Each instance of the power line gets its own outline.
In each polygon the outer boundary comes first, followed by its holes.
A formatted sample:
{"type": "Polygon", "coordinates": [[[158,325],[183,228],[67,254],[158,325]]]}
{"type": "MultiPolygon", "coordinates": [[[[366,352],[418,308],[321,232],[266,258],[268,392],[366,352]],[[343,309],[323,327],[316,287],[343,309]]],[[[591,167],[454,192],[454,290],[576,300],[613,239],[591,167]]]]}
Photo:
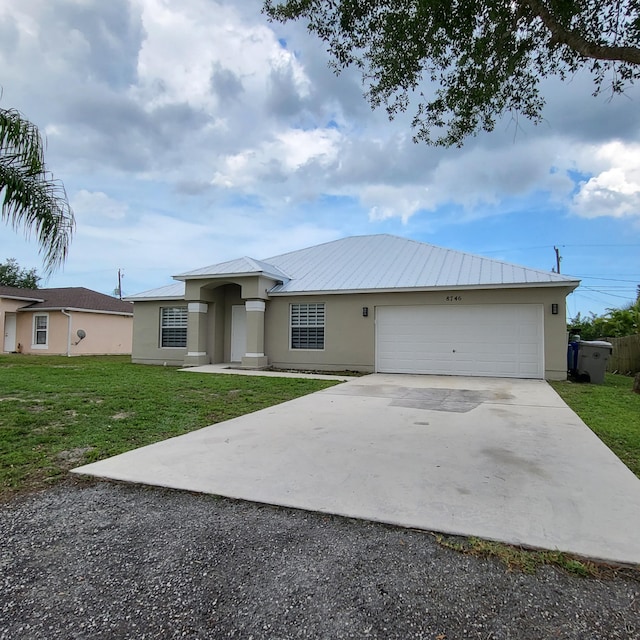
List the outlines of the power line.
{"type": "MultiPolygon", "coordinates": [[[[623,293],[630,292],[630,295],[636,296],[636,290],[628,287],[608,287],[605,291],[616,293],[623,293]]],[[[582,287],[583,290],[592,291],[604,291],[599,287],[582,287]]]]}
{"type": "MultiPolygon", "coordinates": [[[[570,276],[583,279],[590,279],[610,281],[619,282],[626,282],[636,284],[640,281],[640,274],[637,279],[631,280],[622,279],[614,278],[609,278],[593,276],[574,275],[570,276]]],[[[568,275],[567,273],[563,275],[568,275]]]]}
{"type": "Polygon", "coordinates": [[[640,247],[640,244],[634,243],[627,243],[623,242],[618,244],[561,244],[560,246],[564,248],[587,247],[592,247],[590,248],[597,247],[640,247]]]}
{"type": "Polygon", "coordinates": [[[624,299],[628,300],[635,296],[624,296],[596,289],[589,288],[588,290],[592,292],[599,293],[601,294],[610,296],[624,299]]]}
{"type": "MultiPolygon", "coordinates": [[[[636,243],[620,243],[616,244],[559,244],[558,247],[565,248],[597,248],[640,247],[640,244],[636,243]]],[[[513,247],[501,249],[497,249],[480,252],[483,254],[498,253],[502,253],[516,251],[525,251],[541,249],[547,249],[554,245],[546,244],[547,245],[542,245],[526,247],[513,247]]]]}
{"type": "Polygon", "coordinates": [[[620,243],[618,244],[569,244],[565,245],[563,244],[559,246],[564,247],[568,247],[572,248],[577,247],[592,247],[590,248],[597,247],[640,247],[640,244],[636,243],[620,243]]]}

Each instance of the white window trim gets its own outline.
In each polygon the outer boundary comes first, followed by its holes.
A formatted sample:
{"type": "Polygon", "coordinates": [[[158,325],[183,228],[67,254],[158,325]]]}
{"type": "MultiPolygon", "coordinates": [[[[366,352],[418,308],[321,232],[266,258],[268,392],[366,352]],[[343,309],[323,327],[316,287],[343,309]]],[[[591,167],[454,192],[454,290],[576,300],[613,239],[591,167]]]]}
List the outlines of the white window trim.
{"type": "MultiPolygon", "coordinates": [[[[161,306],[159,310],[159,325],[158,344],[158,348],[164,350],[180,350],[184,351],[187,347],[188,341],[188,332],[185,341],[185,346],[179,346],[171,347],[162,345],[162,335],[163,327],[162,323],[163,319],[163,309],[176,308],[183,308],[187,309],[188,314],[188,305],[174,304],[176,305],[165,306],[161,306]]],[[[187,332],[188,330],[188,319],[187,321],[187,332]]]]}
{"type": "Polygon", "coordinates": [[[50,319],[48,313],[34,313],[32,323],[32,341],[31,348],[35,350],[45,350],[49,348],[48,340],[49,336],[50,326],[50,319]],[[46,320],[46,327],[45,334],[46,338],[44,344],[36,344],[36,318],[45,316],[46,320]]]}
{"type": "Polygon", "coordinates": [[[302,302],[298,303],[289,303],[289,313],[288,317],[289,329],[288,343],[289,351],[298,353],[303,352],[318,353],[326,350],[327,335],[326,330],[327,318],[326,320],[327,307],[325,302],[315,302],[311,303],[307,302],[302,302]],[[322,304],[324,307],[324,323],[322,327],[324,329],[323,346],[321,349],[299,348],[292,348],[292,341],[293,328],[292,323],[292,309],[294,304],[298,305],[305,304],[322,304]]]}

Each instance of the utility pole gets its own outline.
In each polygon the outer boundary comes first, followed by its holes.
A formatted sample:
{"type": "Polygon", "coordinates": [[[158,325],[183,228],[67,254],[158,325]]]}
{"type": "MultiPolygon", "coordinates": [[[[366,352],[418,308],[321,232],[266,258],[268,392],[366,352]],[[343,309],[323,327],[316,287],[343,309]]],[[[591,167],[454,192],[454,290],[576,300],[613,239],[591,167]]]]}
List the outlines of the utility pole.
{"type": "Polygon", "coordinates": [[[121,270],[119,267],[118,272],[118,281],[117,294],[119,299],[122,300],[122,279],[123,275],[121,270]]]}
{"type": "Polygon", "coordinates": [[[556,256],[556,271],[559,275],[561,271],[560,269],[560,265],[562,258],[560,255],[559,248],[555,246],[554,245],[554,249],[556,256]]]}

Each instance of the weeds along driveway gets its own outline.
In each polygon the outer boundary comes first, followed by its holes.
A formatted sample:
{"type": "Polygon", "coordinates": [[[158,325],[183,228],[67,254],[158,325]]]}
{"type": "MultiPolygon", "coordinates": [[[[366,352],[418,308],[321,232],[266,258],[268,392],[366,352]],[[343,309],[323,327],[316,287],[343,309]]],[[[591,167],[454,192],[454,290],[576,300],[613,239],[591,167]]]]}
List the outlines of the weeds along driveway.
{"type": "Polygon", "coordinates": [[[213,494],[448,533],[475,536],[521,545],[565,551],[594,558],[627,563],[640,563],[640,482],[599,440],[544,381],[377,374],[361,378],[298,399],[76,469],[76,473],[213,494]]]}

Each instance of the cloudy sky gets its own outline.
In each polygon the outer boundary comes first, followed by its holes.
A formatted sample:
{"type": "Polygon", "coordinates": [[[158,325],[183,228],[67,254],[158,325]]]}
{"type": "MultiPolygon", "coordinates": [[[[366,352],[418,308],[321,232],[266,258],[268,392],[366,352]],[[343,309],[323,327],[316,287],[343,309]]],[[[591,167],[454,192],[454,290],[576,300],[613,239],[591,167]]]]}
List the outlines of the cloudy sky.
{"type": "MultiPolygon", "coordinates": [[[[390,123],[384,111],[372,111],[363,98],[361,79],[354,71],[334,76],[321,43],[300,24],[270,24],[261,13],[261,0],[20,0],[0,0],[0,106],[17,108],[46,134],[48,167],[64,183],[78,223],[67,265],[44,283],[48,286],[85,286],[109,294],[116,288],[118,268],[124,272],[123,292],[128,295],[169,283],[173,274],[244,255],[260,259],[350,235],[389,233],[545,270],[555,267],[554,245],[561,250],[561,272],[581,278],[584,285],[568,299],[569,315],[624,305],[633,300],[640,277],[640,87],[632,87],[625,96],[593,98],[591,79],[580,74],[567,83],[545,82],[545,122],[539,126],[507,118],[492,133],[471,139],[463,149],[436,149],[412,143],[409,114],[390,123]]],[[[0,261],[13,256],[25,267],[42,269],[37,244],[0,225],[0,261]]]]}

